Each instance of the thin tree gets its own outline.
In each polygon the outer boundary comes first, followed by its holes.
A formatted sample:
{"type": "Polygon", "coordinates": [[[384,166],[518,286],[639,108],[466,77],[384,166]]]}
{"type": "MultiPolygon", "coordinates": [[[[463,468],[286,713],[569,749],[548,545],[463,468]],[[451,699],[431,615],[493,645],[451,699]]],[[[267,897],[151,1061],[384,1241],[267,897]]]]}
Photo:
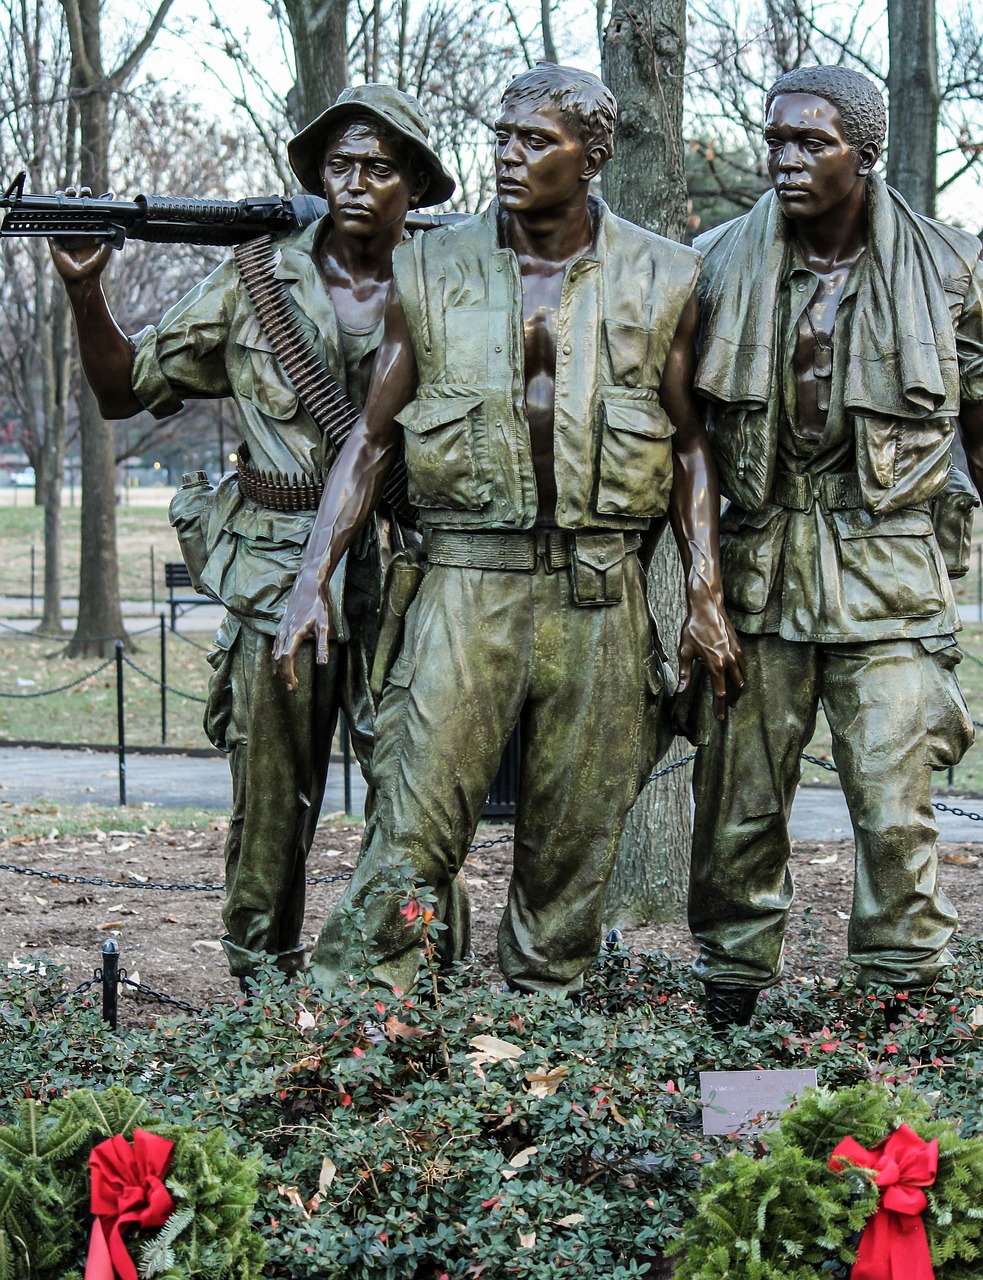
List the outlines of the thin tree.
{"type": "Polygon", "coordinates": [[[347,24],[348,0],[326,0],[312,5],[309,0],[285,0],[283,5],[293,44],[295,68],[295,86],[288,98],[288,111],[293,127],[298,129],[318,115],[337,98],[349,82],[347,24]]]}
{"type": "MultiPolygon", "coordinates": [[[[115,427],[101,418],[93,395],[83,381],[79,400],[82,482],[81,521],[81,558],[77,630],[67,650],[68,656],[105,656],[112,651],[116,639],[126,639],[120,600],[115,508],[115,427]]],[[[100,194],[110,189],[109,164],[111,133],[111,108],[117,96],[130,83],[159,32],[173,0],[162,0],[144,32],[127,47],[112,71],[103,66],[103,0],[60,0],[67,22],[71,53],[71,90],[79,121],[79,175],[81,184],[100,194]]]]}
{"type": "MultiPolygon", "coordinates": [[[[685,0],[616,0],[605,33],[602,61],[603,77],[620,102],[615,155],[604,171],[604,194],[616,213],[665,236],[680,240],[685,222],[686,206],[682,121],[685,48],[685,0]]],[[[689,857],[690,808],[686,771],[679,769],[648,784],[630,814],[608,893],[608,916],[611,921],[667,918],[677,914],[684,898],[689,857]]],[[[684,616],[684,591],[680,562],[671,538],[662,538],[649,571],[649,591],[666,648],[673,653],[684,616]]],[[[674,747],[664,764],[679,760],[687,747],[683,743],[674,747]]]]}
{"type": "Polygon", "coordinates": [[[935,0],[887,0],[890,59],[887,80],[890,110],[888,140],[887,183],[899,191],[917,212],[934,218],[936,203],[938,128],[940,103],[935,0]]]}

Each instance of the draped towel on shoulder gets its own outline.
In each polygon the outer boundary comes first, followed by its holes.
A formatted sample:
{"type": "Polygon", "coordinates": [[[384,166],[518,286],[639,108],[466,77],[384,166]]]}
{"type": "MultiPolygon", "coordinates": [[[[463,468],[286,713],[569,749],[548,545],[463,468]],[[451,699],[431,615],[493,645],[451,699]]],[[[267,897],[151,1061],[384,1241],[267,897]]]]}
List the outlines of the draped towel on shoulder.
{"type": "MultiPolygon", "coordinates": [[[[959,388],[955,338],[942,281],[919,222],[903,199],[874,173],[867,178],[868,233],[865,260],[847,333],[836,327],[833,342],[846,341],[848,351],[843,403],[848,411],[859,414],[913,419],[958,413],[959,388]]],[[[732,228],[707,234],[704,250],[708,255],[696,390],[717,402],[755,407],[766,405],[775,388],[776,330],[786,257],[790,249],[789,224],[771,190],[732,228]]]]}

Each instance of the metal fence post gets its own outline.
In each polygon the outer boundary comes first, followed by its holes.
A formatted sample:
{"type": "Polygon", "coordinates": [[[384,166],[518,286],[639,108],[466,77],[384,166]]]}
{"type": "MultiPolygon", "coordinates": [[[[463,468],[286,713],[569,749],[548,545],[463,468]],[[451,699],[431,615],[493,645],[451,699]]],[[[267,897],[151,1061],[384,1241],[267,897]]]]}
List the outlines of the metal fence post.
{"type": "Polygon", "coordinates": [[[150,545],[150,587],[152,612],[156,612],[156,594],[155,571],[155,553],[154,546],[150,545]]]}
{"type": "Polygon", "coordinates": [[[166,693],[166,613],[162,610],[160,614],[160,686],[161,708],[161,742],[163,746],[167,744],[166,693]]]}
{"type": "Polygon", "coordinates": [[[102,1017],[113,1030],[117,1030],[118,1020],[119,960],[119,947],[115,940],[109,939],[102,945],[102,1017]]]}
{"type": "Polygon", "coordinates": [[[120,806],[127,805],[126,788],[125,727],[124,692],[123,644],[122,640],[116,640],[115,647],[117,698],[118,745],[119,799],[120,806]]]}
{"type": "Polygon", "coordinates": [[[31,617],[35,617],[36,575],[36,550],[35,545],[32,541],[30,556],[30,579],[31,601],[31,617]]]}
{"type": "Polygon", "coordinates": [[[341,712],[339,716],[340,724],[340,733],[343,761],[344,805],[346,815],[352,812],[351,748],[350,733],[346,716],[341,712]]]}
{"type": "Polygon", "coordinates": [[[977,545],[977,580],[978,594],[979,620],[983,623],[983,545],[977,545]]]}

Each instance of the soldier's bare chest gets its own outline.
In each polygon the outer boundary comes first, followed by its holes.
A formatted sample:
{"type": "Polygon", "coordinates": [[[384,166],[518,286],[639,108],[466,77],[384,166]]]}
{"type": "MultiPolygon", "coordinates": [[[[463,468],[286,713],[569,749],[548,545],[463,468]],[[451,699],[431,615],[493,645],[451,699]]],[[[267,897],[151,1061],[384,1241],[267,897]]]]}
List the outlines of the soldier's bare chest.
{"type": "Polygon", "coordinates": [[[529,425],[532,456],[537,485],[541,518],[552,520],[556,502],[553,431],[555,410],[557,329],[565,267],[542,262],[521,264],[523,343],[526,412],[529,425]]]}
{"type": "Polygon", "coordinates": [[[837,331],[837,318],[851,272],[856,262],[856,258],[825,270],[814,269],[817,283],[812,297],[802,312],[797,323],[793,368],[796,392],[795,430],[799,436],[817,442],[825,430],[831,401],[834,344],[845,339],[842,324],[837,331]]]}

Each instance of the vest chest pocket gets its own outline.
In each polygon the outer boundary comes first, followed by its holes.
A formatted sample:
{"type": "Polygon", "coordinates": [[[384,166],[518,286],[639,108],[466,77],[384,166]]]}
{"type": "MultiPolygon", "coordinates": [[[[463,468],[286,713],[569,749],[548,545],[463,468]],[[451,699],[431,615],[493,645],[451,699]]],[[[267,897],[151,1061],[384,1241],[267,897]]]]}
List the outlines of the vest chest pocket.
{"type": "Polygon", "coordinates": [[[254,317],[248,317],[230,347],[228,364],[230,379],[235,390],[242,398],[251,401],[264,416],[281,421],[289,420],[297,414],[298,397],[286,382],[274,355],[268,338],[254,317]]]}
{"type": "Polygon", "coordinates": [[[482,396],[450,396],[417,398],[396,415],[396,419],[404,428],[404,446],[410,501],[420,508],[480,510],[490,497],[486,469],[483,465],[481,429],[482,396]]]}
{"type": "Polygon", "coordinates": [[[656,398],[657,393],[647,388],[634,393],[625,388],[601,392],[601,426],[597,478],[596,510],[600,514],[646,519],[662,515],[668,508],[673,473],[672,444],[673,426],[656,398]]]}

